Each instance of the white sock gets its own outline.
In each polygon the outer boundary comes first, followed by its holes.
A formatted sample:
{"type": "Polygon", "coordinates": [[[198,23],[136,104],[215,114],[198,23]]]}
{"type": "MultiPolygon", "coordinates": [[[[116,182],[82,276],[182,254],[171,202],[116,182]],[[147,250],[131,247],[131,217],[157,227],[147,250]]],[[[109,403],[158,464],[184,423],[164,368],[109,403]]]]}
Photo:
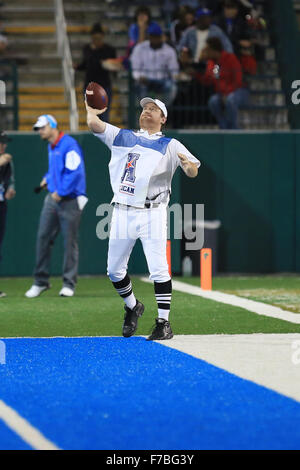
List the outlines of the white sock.
{"type": "Polygon", "coordinates": [[[130,295],[124,298],[123,299],[125,303],[128,308],[133,309],[135,307],[137,300],[136,302],[136,298],[134,294],[132,292],[130,295]]]}
{"type": "Polygon", "coordinates": [[[168,321],[169,317],[169,314],[170,310],[162,309],[158,309],[158,318],[161,318],[168,321]]]}

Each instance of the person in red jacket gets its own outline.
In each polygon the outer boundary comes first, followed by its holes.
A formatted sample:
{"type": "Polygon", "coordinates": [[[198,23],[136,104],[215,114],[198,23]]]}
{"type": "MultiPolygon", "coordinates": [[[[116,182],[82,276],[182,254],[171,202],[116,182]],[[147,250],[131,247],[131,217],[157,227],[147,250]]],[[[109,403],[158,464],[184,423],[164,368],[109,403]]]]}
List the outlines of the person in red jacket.
{"type": "Polygon", "coordinates": [[[242,106],[248,105],[249,97],[249,91],[243,80],[243,73],[241,64],[235,54],[226,52],[223,48],[221,41],[216,37],[207,38],[206,46],[203,50],[201,60],[206,60],[207,62],[205,73],[203,74],[198,73],[197,78],[202,84],[214,86],[215,92],[209,99],[208,104],[209,109],[216,119],[221,129],[238,129],[238,109],[242,106]]]}

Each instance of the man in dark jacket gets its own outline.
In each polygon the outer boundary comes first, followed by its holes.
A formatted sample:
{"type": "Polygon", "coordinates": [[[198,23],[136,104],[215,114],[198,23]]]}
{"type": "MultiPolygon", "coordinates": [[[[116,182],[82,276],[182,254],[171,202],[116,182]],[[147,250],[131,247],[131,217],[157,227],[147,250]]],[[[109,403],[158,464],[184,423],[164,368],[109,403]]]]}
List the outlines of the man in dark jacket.
{"type": "Polygon", "coordinates": [[[230,40],[233,46],[233,51],[238,57],[240,54],[243,46],[243,42],[252,40],[254,36],[253,30],[251,30],[244,16],[241,15],[240,10],[240,3],[236,0],[226,0],[224,4],[224,8],[223,13],[218,19],[216,23],[224,32],[230,40]]]}
{"type": "MultiPolygon", "coordinates": [[[[74,66],[76,71],[85,71],[84,92],[89,82],[95,82],[101,85],[105,89],[109,99],[109,103],[111,103],[112,91],[110,73],[106,65],[106,60],[116,58],[116,52],[115,48],[105,43],[104,38],[105,34],[101,25],[98,23],[93,26],[91,30],[91,43],[84,46],[81,63],[74,66]]],[[[103,117],[104,121],[109,119],[108,112],[107,111],[103,117]]]]}
{"type": "MultiPolygon", "coordinates": [[[[16,194],[14,184],[14,173],[12,160],[12,156],[6,152],[7,144],[10,140],[7,135],[4,131],[0,131],[0,261],[1,259],[1,252],[2,244],[5,232],[6,225],[7,205],[7,201],[13,198],[16,194]]],[[[0,291],[0,297],[5,297],[6,295],[4,292],[0,291]]]]}

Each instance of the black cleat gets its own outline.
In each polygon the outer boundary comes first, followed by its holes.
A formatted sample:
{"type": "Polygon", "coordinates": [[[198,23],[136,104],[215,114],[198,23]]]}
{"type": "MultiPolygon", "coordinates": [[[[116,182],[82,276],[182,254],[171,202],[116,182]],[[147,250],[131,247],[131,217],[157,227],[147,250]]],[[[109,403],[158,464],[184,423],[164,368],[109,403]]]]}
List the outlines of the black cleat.
{"type": "Polygon", "coordinates": [[[166,320],[161,318],[158,318],[154,321],[156,321],[156,325],[155,325],[151,334],[147,339],[148,340],[162,340],[171,339],[173,336],[173,334],[170,323],[166,320]]]}
{"type": "Polygon", "coordinates": [[[143,315],[144,309],[144,305],[140,302],[137,299],[137,303],[133,309],[129,309],[126,305],[124,307],[126,312],[124,317],[123,330],[123,336],[126,337],[131,337],[135,332],[137,328],[138,318],[143,315]]]}
{"type": "Polygon", "coordinates": [[[0,292],[0,299],[2,297],[6,297],[6,293],[5,293],[1,291],[0,292]]]}

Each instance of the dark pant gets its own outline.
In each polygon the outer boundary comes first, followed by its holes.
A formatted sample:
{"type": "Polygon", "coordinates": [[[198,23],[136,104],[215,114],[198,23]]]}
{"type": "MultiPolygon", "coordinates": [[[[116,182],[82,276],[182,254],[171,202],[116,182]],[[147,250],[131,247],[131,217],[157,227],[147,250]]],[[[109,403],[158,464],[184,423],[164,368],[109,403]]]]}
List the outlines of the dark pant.
{"type": "Polygon", "coordinates": [[[244,106],[248,104],[249,96],[249,90],[245,88],[240,88],[229,94],[224,101],[220,94],[215,94],[210,97],[208,104],[210,110],[215,117],[219,125],[220,129],[238,129],[238,111],[239,107],[244,106]]]}
{"type": "Polygon", "coordinates": [[[78,236],[81,213],[76,199],[64,200],[58,203],[53,200],[49,193],[45,199],[43,208],[41,213],[37,238],[36,255],[36,263],[34,273],[35,285],[42,286],[48,285],[51,254],[51,250],[56,237],[61,229],[64,241],[63,279],[63,285],[74,289],[77,280],[78,262],[79,253],[78,246],[78,236]]]}
{"type": "Polygon", "coordinates": [[[7,207],[7,203],[5,202],[0,202],[0,262],[2,258],[1,252],[2,254],[2,244],[5,232],[6,223],[7,207]]]}

